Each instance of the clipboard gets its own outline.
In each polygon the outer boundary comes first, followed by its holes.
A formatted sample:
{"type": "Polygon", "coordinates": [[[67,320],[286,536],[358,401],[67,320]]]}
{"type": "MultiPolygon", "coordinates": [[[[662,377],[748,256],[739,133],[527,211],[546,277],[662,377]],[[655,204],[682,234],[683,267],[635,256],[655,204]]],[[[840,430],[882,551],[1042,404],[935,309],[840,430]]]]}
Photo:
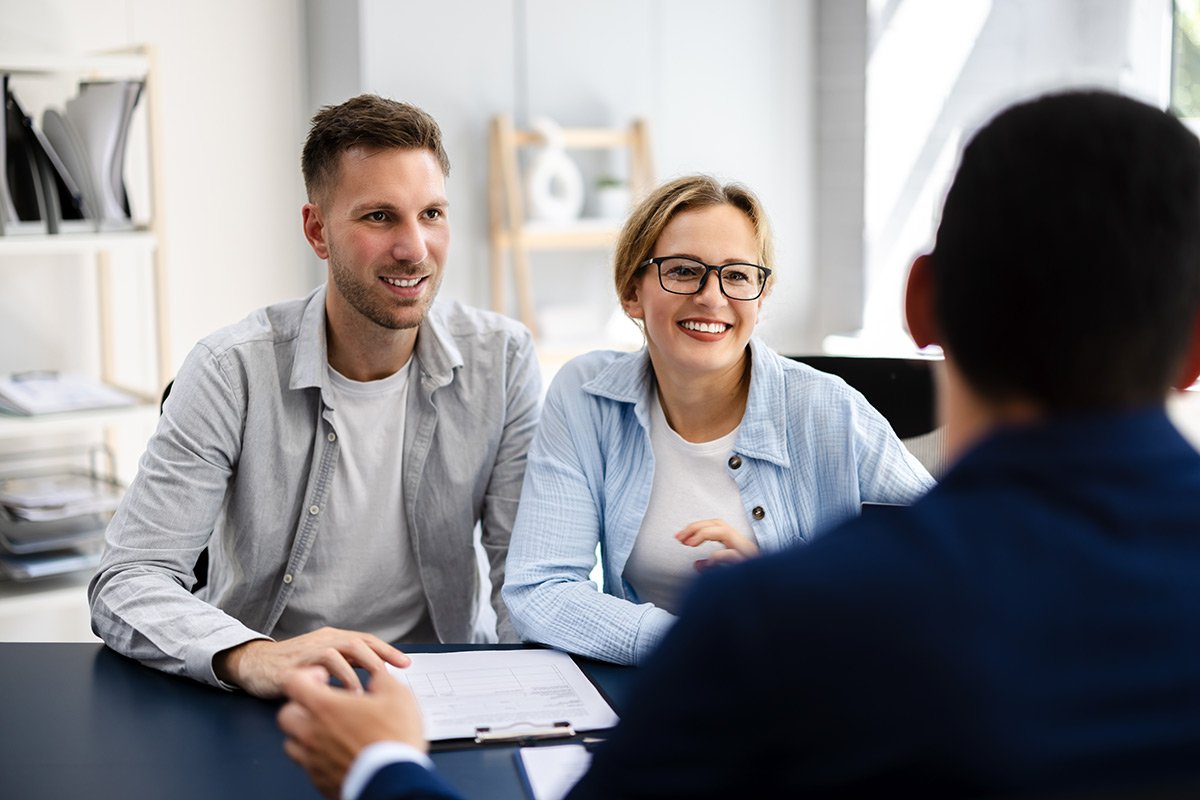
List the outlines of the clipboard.
{"type": "Polygon", "coordinates": [[[427,738],[433,751],[488,745],[521,745],[549,741],[574,741],[583,732],[613,728],[619,719],[608,701],[568,654],[547,648],[525,649],[408,653],[413,663],[405,669],[389,667],[390,673],[411,689],[421,710],[427,738]]]}
{"type": "Polygon", "coordinates": [[[573,738],[577,734],[569,721],[557,721],[548,726],[541,726],[528,723],[516,723],[496,728],[485,726],[477,726],[474,740],[475,744],[491,744],[498,743],[511,744],[515,743],[523,745],[553,739],[573,738]]]}

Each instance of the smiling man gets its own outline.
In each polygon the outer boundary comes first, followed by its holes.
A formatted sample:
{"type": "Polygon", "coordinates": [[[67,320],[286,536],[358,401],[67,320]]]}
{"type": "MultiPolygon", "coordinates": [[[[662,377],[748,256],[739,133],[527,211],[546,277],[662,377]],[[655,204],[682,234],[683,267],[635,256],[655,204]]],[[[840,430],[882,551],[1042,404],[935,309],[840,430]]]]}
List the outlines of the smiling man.
{"type": "Polygon", "coordinates": [[[282,676],[297,666],[318,665],[349,684],[358,683],[353,668],[408,663],[389,642],[467,642],[482,638],[513,639],[499,591],[528,448],[538,414],[540,379],[529,331],[505,317],[436,299],[451,238],[445,182],[450,167],[435,120],[414,106],[365,94],[314,116],[301,159],[309,202],[303,206],[303,231],[314,252],[328,264],[328,282],[305,298],[268,307],[202,340],[184,362],[128,494],[109,527],[103,561],[89,588],[94,630],[115,650],[162,670],[264,696],[279,695],[282,676]],[[478,523],[490,567],[496,631],[481,630],[477,618],[480,581],[473,534],[478,523]],[[208,562],[206,584],[195,566],[205,552],[208,562]]]}

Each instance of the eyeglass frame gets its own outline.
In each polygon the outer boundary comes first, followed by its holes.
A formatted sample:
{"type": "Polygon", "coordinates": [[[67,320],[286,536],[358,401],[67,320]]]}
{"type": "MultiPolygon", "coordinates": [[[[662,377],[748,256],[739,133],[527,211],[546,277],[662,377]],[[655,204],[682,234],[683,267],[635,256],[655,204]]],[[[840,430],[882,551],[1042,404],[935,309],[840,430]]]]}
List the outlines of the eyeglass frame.
{"type": "Polygon", "coordinates": [[[719,290],[726,299],[750,302],[761,298],[773,270],[765,266],[746,262],[736,262],[717,266],[711,265],[689,256],[670,255],[648,258],[637,266],[639,270],[654,264],[659,278],[660,287],[666,292],[681,296],[689,296],[698,294],[702,292],[710,272],[716,272],[719,290]],[[680,259],[692,262],[705,268],[705,272],[699,279],[696,290],[692,292],[680,292],[669,289],[664,285],[661,269],[662,263],[671,259],[680,259]],[[722,272],[726,267],[753,267],[763,272],[763,279],[758,292],[754,297],[746,298],[733,297],[726,292],[724,286],[722,272]]]}

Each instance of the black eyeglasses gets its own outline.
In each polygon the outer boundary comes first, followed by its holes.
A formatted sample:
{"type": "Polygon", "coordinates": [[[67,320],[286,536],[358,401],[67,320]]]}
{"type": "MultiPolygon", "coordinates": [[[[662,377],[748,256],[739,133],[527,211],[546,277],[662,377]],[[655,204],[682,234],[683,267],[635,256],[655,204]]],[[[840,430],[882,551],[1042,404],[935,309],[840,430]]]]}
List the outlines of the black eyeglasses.
{"type": "Polygon", "coordinates": [[[666,256],[647,259],[639,265],[639,269],[652,265],[657,267],[661,288],[670,293],[684,295],[696,294],[702,290],[709,272],[716,272],[721,292],[730,299],[748,301],[759,298],[772,271],[767,267],[746,263],[734,263],[717,266],[709,265],[691,258],[676,256],[666,256]]]}

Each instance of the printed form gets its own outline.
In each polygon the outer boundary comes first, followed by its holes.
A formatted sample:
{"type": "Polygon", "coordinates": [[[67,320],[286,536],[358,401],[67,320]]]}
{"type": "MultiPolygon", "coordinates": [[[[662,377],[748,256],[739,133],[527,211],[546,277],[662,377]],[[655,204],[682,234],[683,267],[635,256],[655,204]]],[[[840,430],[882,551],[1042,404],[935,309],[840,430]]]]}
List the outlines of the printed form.
{"type": "Polygon", "coordinates": [[[468,651],[441,653],[408,653],[413,664],[403,669],[388,666],[391,673],[410,687],[421,708],[426,738],[432,741],[475,737],[477,727],[487,727],[495,731],[547,728],[559,722],[569,722],[576,731],[610,728],[616,725],[619,718],[568,654],[548,649],[468,651]]]}

